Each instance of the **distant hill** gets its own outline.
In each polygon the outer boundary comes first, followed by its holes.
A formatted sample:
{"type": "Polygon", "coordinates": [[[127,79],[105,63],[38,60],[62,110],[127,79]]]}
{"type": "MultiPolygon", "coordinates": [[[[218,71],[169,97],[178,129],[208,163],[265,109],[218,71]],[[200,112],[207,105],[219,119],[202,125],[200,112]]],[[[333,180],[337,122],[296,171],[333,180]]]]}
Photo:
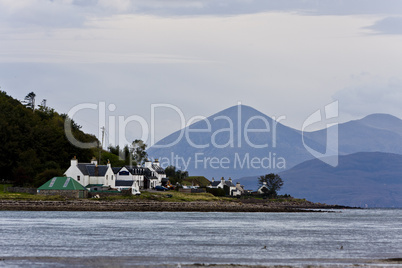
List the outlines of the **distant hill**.
{"type": "MultiPolygon", "coordinates": [[[[349,154],[359,152],[385,152],[402,154],[402,120],[391,115],[385,114],[372,114],[361,119],[348,122],[338,125],[339,135],[339,154],[349,154]]],[[[326,129],[303,134],[307,137],[321,144],[326,144],[326,129]]]]}
{"type": "MultiPolygon", "coordinates": [[[[339,156],[339,165],[336,167],[332,167],[317,159],[307,161],[279,174],[284,181],[284,186],[280,193],[284,194],[287,193],[295,197],[304,198],[311,201],[323,203],[365,207],[402,207],[402,155],[388,153],[370,152],[368,153],[357,153],[349,155],[339,156]]],[[[256,185],[256,177],[244,178],[239,181],[249,187],[256,185]]]]}
{"type": "MultiPolygon", "coordinates": [[[[148,150],[149,155],[159,159],[163,166],[173,165],[183,170],[187,170],[191,175],[201,175],[210,178],[230,177],[237,178],[249,175],[256,175],[268,172],[280,171],[312,158],[303,145],[301,134],[296,130],[275,122],[271,118],[249,106],[240,105],[231,107],[209,117],[205,120],[196,122],[184,130],[202,129],[204,132],[189,132],[188,139],[185,134],[178,140],[182,132],[178,131],[161,140],[148,150]],[[249,132],[245,135],[245,129],[266,129],[266,132],[249,132]],[[177,139],[178,142],[166,148],[156,148],[159,146],[174,143],[177,139]],[[269,145],[264,148],[257,148],[253,145],[269,145]],[[204,148],[196,148],[195,144],[208,146],[204,148]],[[224,160],[223,164],[216,161],[224,160]]],[[[321,149],[322,145],[306,137],[307,142],[317,148],[321,149]]]]}
{"type": "MultiPolygon", "coordinates": [[[[42,185],[47,179],[37,175],[44,174],[44,176],[61,175],[70,164],[69,160],[74,156],[85,161],[89,161],[93,155],[92,150],[86,149],[81,149],[74,146],[67,140],[64,130],[64,121],[67,115],[61,115],[52,109],[47,107],[43,107],[34,111],[24,106],[19,101],[8,96],[6,92],[0,92],[0,179],[13,182],[17,185],[42,185]]],[[[95,136],[86,134],[78,129],[81,127],[73,123],[73,133],[77,140],[84,142],[98,141],[95,136]]]]}

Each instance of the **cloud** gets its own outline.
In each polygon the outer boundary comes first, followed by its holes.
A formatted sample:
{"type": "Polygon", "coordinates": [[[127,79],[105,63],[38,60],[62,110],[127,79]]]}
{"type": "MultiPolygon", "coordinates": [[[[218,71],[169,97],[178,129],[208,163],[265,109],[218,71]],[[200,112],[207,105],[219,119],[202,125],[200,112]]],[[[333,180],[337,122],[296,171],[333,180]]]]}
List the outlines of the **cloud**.
{"type": "MultiPolygon", "coordinates": [[[[54,27],[80,27],[90,20],[95,17],[107,17],[125,14],[142,14],[162,16],[176,16],[209,15],[224,16],[270,12],[283,12],[296,13],[304,15],[366,15],[379,14],[391,16],[402,15],[402,1],[396,0],[389,0],[385,2],[381,0],[350,0],[346,1],[320,0],[306,0],[302,1],[290,0],[276,0],[272,1],[260,0],[148,0],[52,0],[46,1],[42,0],[0,0],[0,21],[15,27],[27,26],[54,27]]],[[[374,27],[389,27],[385,25],[390,21],[385,21],[374,27]]]]}
{"type": "Polygon", "coordinates": [[[397,35],[402,34],[402,16],[398,16],[400,17],[388,17],[378,21],[373,25],[366,28],[373,30],[375,33],[380,34],[386,34],[397,35]]]}
{"type": "Polygon", "coordinates": [[[72,2],[67,0],[61,1],[22,0],[20,1],[0,0],[0,23],[12,28],[24,28],[39,27],[54,28],[77,27],[81,27],[87,18],[82,10],[78,7],[73,5],[72,2]]]}
{"type": "Polygon", "coordinates": [[[348,87],[335,93],[333,96],[334,99],[339,101],[340,112],[346,114],[359,117],[374,113],[387,113],[400,116],[402,113],[402,108],[400,105],[400,101],[402,98],[402,81],[396,78],[384,79],[373,76],[367,73],[364,73],[357,78],[360,82],[353,86],[348,87]]]}

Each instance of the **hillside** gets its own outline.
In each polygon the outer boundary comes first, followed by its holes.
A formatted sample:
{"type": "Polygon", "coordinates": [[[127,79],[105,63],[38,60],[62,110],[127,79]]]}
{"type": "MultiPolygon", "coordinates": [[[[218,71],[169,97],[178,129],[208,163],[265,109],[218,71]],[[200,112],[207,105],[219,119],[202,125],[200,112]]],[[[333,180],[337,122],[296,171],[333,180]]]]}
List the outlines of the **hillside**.
{"type": "MultiPolygon", "coordinates": [[[[279,173],[284,182],[283,188],[281,189],[280,194],[289,194],[297,198],[305,198],[310,201],[330,204],[334,204],[350,206],[369,207],[402,207],[402,155],[389,153],[371,152],[366,153],[357,153],[349,155],[344,155],[339,157],[339,165],[336,167],[332,167],[317,159],[309,160],[298,165],[289,170],[279,173]]],[[[238,180],[248,189],[257,189],[257,176],[250,176],[238,180]]]]}
{"type": "MultiPolygon", "coordinates": [[[[358,152],[385,152],[402,154],[402,120],[391,115],[385,114],[372,114],[361,119],[348,122],[338,125],[339,137],[339,154],[350,154],[358,152]]],[[[326,140],[326,130],[319,130],[314,132],[305,133],[305,136],[321,144],[325,144],[326,140]]]]}
{"type": "Polygon", "coordinates": [[[281,193],[288,193],[295,197],[301,197],[316,202],[353,206],[370,207],[402,207],[402,155],[387,153],[380,153],[357,153],[349,155],[340,156],[338,167],[331,167],[316,159],[308,161],[298,165],[287,171],[280,173],[285,183],[281,193]]]}
{"type": "MultiPolygon", "coordinates": [[[[41,108],[34,111],[22,105],[19,101],[8,96],[6,92],[0,92],[0,179],[13,182],[16,185],[39,185],[45,181],[46,177],[62,173],[70,165],[69,161],[73,156],[88,161],[93,155],[92,150],[78,148],[72,145],[67,139],[64,132],[64,120],[66,116],[59,114],[51,108],[41,108]]],[[[79,130],[80,127],[73,123],[73,133],[77,140],[84,142],[98,141],[95,136],[86,134],[79,130]]]]}

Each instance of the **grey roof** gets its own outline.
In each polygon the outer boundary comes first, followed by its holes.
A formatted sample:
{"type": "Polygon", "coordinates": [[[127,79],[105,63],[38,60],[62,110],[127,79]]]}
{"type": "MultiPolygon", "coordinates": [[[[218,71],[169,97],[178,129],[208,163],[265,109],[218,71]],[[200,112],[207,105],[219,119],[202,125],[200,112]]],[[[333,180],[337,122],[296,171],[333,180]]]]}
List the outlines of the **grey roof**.
{"type": "Polygon", "coordinates": [[[133,167],[125,166],[126,169],[133,175],[145,175],[150,176],[151,174],[151,170],[147,168],[143,167],[133,167]]]}
{"type": "Polygon", "coordinates": [[[221,181],[215,181],[211,183],[211,186],[218,186],[219,185],[221,181]]]}
{"type": "Polygon", "coordinates": [[[115,186],[132,186],[134,182],[134,181],[129,180],[131,181],[121,180],[116,180],[115,182],[115,186]]]}
{"type": "Polygon", "coordinates": [[[79,163],[77,166],[79,169],[83,174],[83,175],[96,176],[105,176],[106,173],[108,169],[108,166],[106,165],[99,165],[97,166],[93,164],[87,163],[79,163]]]}
{"type": "Polygon", "coordinates": [[[165,170],[161,167],[156,165],[152,165],[152,168],[159,174],[165,174],[165,170]]]}
{"type": "Polygon", "coordinates": [[[84,175],[89,175],[86,167],[86,166],[91,164],[88,163],[78,163],[77,168],[78,166],[78,168],[83,174],[84,175]]]}
{"type": "Polygon", "coordinates": [[[87,165],[87,167],[86,167],[90,176],[105,176],[106,173],[108,169],[108,166],[106,165],[97,165],[99,166],[91,165],[87,165]]]}
{"type": "Polygon", "coordinates": [[[235,186],[232,182],[228,181],[225,181],[225,184],[230,187],[235,187],[235,186]]]}
{"type": "Polygon", "coordinates": [[[112,167],[113,173],[116,174],[120,171],[122,167],[112,167]]]}
{"type": "MultiPolygon", "coordinates": [[[[224,185],[228,186],[229,187],[236,187],[232,182],[228,181],[224,181],[224,185]]],[[[221,180],[217,181],[211,182],[211,186],[215,186],[214,187],[218,186],[221,182],[221,180]]]]}

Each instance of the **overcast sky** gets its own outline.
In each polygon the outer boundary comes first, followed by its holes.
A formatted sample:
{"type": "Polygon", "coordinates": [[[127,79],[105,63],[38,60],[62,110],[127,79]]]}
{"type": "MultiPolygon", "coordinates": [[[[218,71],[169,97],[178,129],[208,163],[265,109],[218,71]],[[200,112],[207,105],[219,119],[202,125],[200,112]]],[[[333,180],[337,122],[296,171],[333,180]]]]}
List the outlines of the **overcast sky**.
{"type": "MultiPolygon", "coordinates": [[[[305,0],[301,1],[281,0],[275,1],[259,0],[144,0],[140,1],[120,0],[0,0],[0,88],[17,99],[23,99],[28,92],[35,91],[38,102],[47,98],[47,105],[65,114],[78,104],[105,102],[108,117],[140,115],[150,125],[151,105],[165,103],[173,105],[181,110],[186,119],[197,115],[208,116],[241,102],[271,116],[287,116],[281,122],[298,130],[309,115],[335,100],[339,101],[340,121],[360,118],[371,113],[390,113],[402,119],[402,0],[305,0]],[[107,110],[110,104],[114,104],[116,109],[107,110]]],[[[156,141],[180,128],[179,115],[171,109],[159,108],[156,112],[156,141]]],[[[98,135],[99,125],[96,111],[88,109],[77,113],[74,119],[87,131],[98,135]]],[[[127,140],[139,138],[139,123],[130,123],[127,127],[127,140]]]]}

